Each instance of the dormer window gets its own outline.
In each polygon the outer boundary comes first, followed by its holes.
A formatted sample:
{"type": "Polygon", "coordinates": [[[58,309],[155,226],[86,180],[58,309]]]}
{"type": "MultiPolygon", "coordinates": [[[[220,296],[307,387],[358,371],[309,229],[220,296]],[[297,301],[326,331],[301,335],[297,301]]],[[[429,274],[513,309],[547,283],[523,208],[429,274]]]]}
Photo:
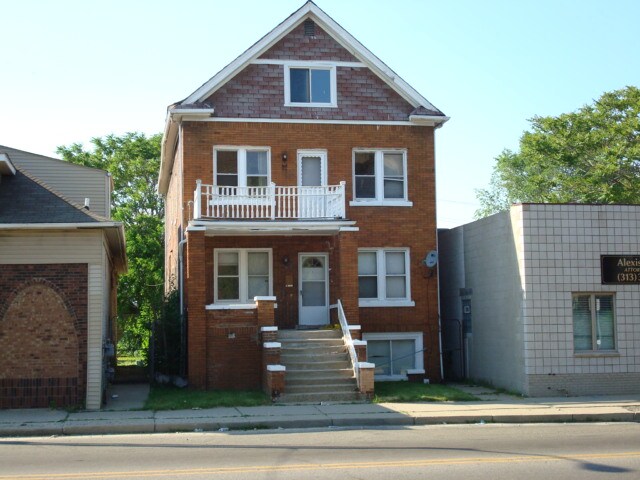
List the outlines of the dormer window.
{"type": "Polygon", "coordinates": [[[285,66],[285,106],[335,107],[337,105],[336,96],[336,67],[331,65],[298,65],[290,64],[285,66]]]}

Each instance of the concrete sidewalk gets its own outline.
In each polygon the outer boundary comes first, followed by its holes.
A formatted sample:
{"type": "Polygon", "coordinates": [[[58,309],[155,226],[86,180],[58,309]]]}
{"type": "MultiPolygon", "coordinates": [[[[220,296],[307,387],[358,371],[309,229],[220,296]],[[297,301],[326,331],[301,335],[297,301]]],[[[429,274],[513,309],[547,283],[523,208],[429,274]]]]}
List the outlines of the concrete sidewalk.
{"type": "Polygon", "coordinates": [[[500,423],[616,421],[640,422],[640,397],[590,397],[525,399],[505,396],[501,399],[475,402],[298,405],[202,409],[171,411],[107,411],[68,413],[64,411],[43,409],[15,410],[0,410],[0,436],[28,436],[142,433],[190,431],[220,431],[245,429],[386,426],[495,422],[500,423]]]}

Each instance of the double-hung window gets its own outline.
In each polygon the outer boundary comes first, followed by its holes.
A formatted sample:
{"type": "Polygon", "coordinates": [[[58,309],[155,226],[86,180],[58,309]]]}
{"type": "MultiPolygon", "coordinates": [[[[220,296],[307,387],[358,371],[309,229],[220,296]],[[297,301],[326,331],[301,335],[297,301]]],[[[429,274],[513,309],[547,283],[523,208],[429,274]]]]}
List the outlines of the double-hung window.
{"type": "Polygon", "coordinates": [[[285,106],[307,106],[334,107],[337,105],[336,84],[336,67],[329,65],[306,66],[306,65],[291,64],[285,66],[285,106]]]}
{"type": "Polygon", "coordinates": [[[583,352],[606,350],[615,350],[615,329],[614,294],[601,294],[593,293],[589,294],[577,293],[572,296],[574,350],[576,353],[583,352]]]}
{"type": "Polygon", "coordinates": [[[407,198],[406,150],[355,150],[353,160],[354,182],[354,201],[352,205],[364,204],[393,205],[410,205],[407,198]]]}
{"type": "Polygon", "coordinates": [[[245,304],[252,303],[255,296],[272,296],[272,254],[270,249],[214,249],[214,297],[215,303],[236,303],[245,304]]]}
{"type": "Polygon", "coordinates": [[[214,174],[215,184],[220,187],[264,187],[269,185],[270,172],[269,149],[265,148],[244,147],[240,148],[236,147],[216,147],[214,151],[214,174]]]}
{"type": "Polygon", "coordinates": [[[413,306],[410,293],[410,276],[409,251],[405,249],[362,249],[358,251],[359,306],[413,306]]]}

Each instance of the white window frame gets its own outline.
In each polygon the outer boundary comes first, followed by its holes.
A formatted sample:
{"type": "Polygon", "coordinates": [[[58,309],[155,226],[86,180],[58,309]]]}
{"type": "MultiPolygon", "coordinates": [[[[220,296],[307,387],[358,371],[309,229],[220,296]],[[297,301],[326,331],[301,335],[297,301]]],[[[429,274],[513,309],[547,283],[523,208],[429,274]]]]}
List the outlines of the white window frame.
{"type": "Polygon", "coordinates": [[[408,184],[407,161],[407,150],[394,148],[383,149],[361,148],[355,148],[352,153],[352,171],[353,199],[350,203],[350,206],[389,206],[412,207],[413,203],[408,200],[408,184]],[[393,199],[384,199],[384,153],[395,154],[402,154],[403,158],[403,172],[404,176],[403,187],[404,187],[403,198],[393,199]],[[375,179],[375,190],[376,194],[374,198],[357,198],[356,189],[356,174],[355,170],[357,153],[375,153],[374,171],[375,179]]]}
{"type": "Polygon", "coordinates": [[[250,308],[255,306],[255,298],[248,298],[248,253],[268,253],[269,273],[269,279],[268,296],[273,296],[273,272],[272,249],[268,248],[249,248],[245,249],[231,248],[215,248],[213,253],[214,257],[214,304],[225,305],[233,305],[239,308],[250,308]],[[239,299],[223,300],[218,300],[218,253],[233,253],[238,253],[239,291],[239,299]]]}
{"type": "Polygon", "coordinates": [[[327,180],[327,169],[327,150],[321,149],[301,149],[297,151],[297,156],[298,186],[302,186],[302,161],[304,157],[321,157],[321,180],[322,186],[328,185],[327,180]]]}
{"type": "Polygon", "coordinates": [[[364,248],[358,249],[358,254],[363,253],[376,253],[376,259],[377,287],[378,298],[359,298],[359,307],[415,307],[415,302],[411,300],[410,257],[410,249],[406,248],[397,248],[387,247],[385,248],[364,248]],[[386,298],[386,271],[385,252],[404,253],[405,257],[406,287],[406,298],[386,298]]]}
{"type": "MultiPolygon", "coordinates": [[[[423,332],[394,332],[386,333],[362,333],[363,340],[368,341],[381,341],[404,340],[414,340],[415,344],[414,348],[416,353],[414,362],[415,366],[414,371],[421,371],[424,373],[423,336],[423,332]]],[[[404,375],[375,375],[375,380],[386,380],[391,381],[406,380],[408,376],[404,375]]]]}
{"type": "Polygon", "coordinates": [[[596,355],[617,354],[618,343],[617,332],[616,297],[615,292],[572,292],[571,298],[572,302],[572,313],[571,317],[572,327],[572,337],[574,348],[574,355],[578,357],[596,355]],[[573,308],[573,299],[580,296],[589,296],[591,319],[591,326],[592,348],[579,350],[575,349],[575,322],[573,308]],[[597,296],[607,296],[612,298],[613,328],[613,349],[599,349],[597,343],[597,326],[595,302],[597,296]]]}
{"type": "Polygon", "coordinates": [[[334,63],[320,62],[288,62],[283,65],[284,69],[284,105],[292,107],[328,107],[333,108],[337,107],[337,68],[334,63]],[[297,69],[322,70],[328,70],[330,73],[330,97],[331,101],[326,103],[310,102],[291,102],[291,96],[290,71],[292,68],[297,69]]]}
{"type": "Polygon", "coordinates": [[[262,152],[266,151],[267,155],[267,187],[271,182],[271,154],[270,147],[260,146],[242,146],[220,145],[213,146],[213,185],[217,185],[217,155],[219,151],[232,151],[237,153],[238,187],[247,187],[247,165],[246,156],[247,152],[252,151],[262,152]]]}

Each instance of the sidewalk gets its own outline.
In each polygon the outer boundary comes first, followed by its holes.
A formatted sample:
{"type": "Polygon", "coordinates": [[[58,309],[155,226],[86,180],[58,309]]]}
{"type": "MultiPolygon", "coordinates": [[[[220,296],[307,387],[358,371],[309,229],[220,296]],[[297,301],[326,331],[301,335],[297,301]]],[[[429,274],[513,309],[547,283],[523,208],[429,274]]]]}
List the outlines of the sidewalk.
{"type": "Polygon", "coordinates": [[[43,409],[15,410],[0,410],[0,436],[33,436],[142,433],[192,431],[213,431],[290,428],[403,426],[414,425],[467,423],[513,423],[611,421],[640,422],[640,397],[589,397],[524,399],[500,395],[500,399],[474,402],[361,404],[343,404],[245,407],[171,411],[107,411],[68,413],[64,411],[43,409]]]}

